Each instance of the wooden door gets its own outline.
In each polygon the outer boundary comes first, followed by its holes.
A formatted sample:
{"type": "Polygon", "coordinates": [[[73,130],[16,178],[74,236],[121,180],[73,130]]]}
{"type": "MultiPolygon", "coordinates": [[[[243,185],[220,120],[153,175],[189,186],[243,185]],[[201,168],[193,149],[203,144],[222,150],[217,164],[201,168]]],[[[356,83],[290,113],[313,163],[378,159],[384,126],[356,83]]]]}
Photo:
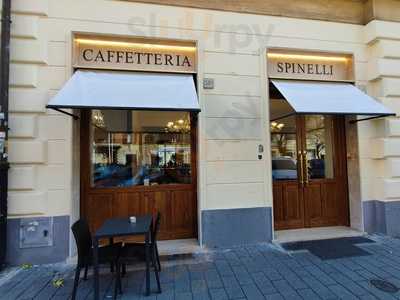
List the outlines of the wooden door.
{"type": "Polygon", "coordinates": [[[276,122],[271,122],[271,135],[272,161],[273,192],[274,206],[274,212],[275,228],[284,229],[301,228],[305,226],[304,213],[304,203],[302,185],[298,183],[302,173],[299,157],[301,141],[300,119],[295,116],[291,116],[281,119],[276,122]]]}
{"type": "Polygon", "coordinates": [[[119,187],[105,188],[93,187],[91,180],[92,165],[91,161],[90,128],[90,111],[82,111],[81,118],[81,202],[81,217],[87,219],[92,232],[96,230],[103,224],[106,219],[116,217],[124,217],[155,213],[158,210],[161,214],[161,221],[159,239],[176,239],[195,238],[197,235],[197,213],[196,160],[197,120],[195,114],[191,115],[191,183],[183,184],[163,184],[144,186],[146,185],[140,185],[128,187],[119,187]]]}
{"type": "MultiPolygon", "coordinates": [[[[296,145],[292,145],[288,151],[288,143],[277,152],[278,156],[273,154],[273,186],[275,230],[311,227],[349,225],[349,215],[347,185],[345,131],[343,117],[337,116],[307,115],[288,118],[295,118],[296,128],[288,126],[296,136],[296,145]],[[291,174],[291,181],[276,175],[279,171],[278,167],[274,161],[290,159],[295,163],[297,175],[291,174]]],[[[274,135],[288,135],[288,130],[282,129],[272,133],[272,146],[274,151],[274,135]]],[[[278,121],[285,125],[291,120],[285,119],[278,121]]]]}

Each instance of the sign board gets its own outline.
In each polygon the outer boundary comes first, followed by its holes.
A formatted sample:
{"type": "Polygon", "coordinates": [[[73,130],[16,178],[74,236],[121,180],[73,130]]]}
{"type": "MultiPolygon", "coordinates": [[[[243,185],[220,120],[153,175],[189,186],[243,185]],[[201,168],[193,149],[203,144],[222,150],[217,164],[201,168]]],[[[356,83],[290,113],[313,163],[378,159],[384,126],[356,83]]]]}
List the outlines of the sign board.
{"type": "Polygon", "coordinates": [[[109,69],[116,70],[147,71],[189,73],[196,73],[196,47],[194,43],[190,42],[175,42],[159,40],[124,38],[114,38],[98,36],[80,35],[75,35],[74,39],[73,66],[77,68],[109,69]]]}
{"type": "Polygon", "coordinates": [[[308,52],[276,49],[272,49],[267,52],[268,72],[269,78],[292,79],[330,81],[354,81],[353,66],[353,59],[352,55],[342,54],[332,54],[320,52],[308,52]]]}

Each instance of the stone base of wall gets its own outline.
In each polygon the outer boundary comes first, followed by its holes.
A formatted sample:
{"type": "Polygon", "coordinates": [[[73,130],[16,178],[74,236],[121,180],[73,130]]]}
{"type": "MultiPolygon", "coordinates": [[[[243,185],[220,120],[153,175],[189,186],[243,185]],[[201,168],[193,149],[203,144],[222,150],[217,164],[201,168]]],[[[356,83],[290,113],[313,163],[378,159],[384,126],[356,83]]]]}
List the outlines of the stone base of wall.
{"type": "Polygon", "coordinates": [[[202,211],[202,237],[203,245],[210,248],[215,248],[235,246],[249,244],[253,244],[263,242],[270,242],[272,239],[272,215],[270,207],[259,207],[257,208],[223,209],[215,210],[208,210],[202,211]]]}
{"type": "Polygon", "coordinates": [[[20,265],[25,263],[34,264],[42,264],[60,262],[65,261],[69,255],[70,216],[56,216],[54,217],[47,217],[29,218],[32,220],[44,220],[53,218],[52,222],[53,226],[52,235],[52,246],[46,246],[22,248],[20,246],[20,237],[21,219],[9,219],[7,226],[7,237],[8,241],[7,246],[7,252],[6,263],[9,265],[20,265]]]}
{"type": "Polygon", "coordinates": [[[388,235],[394,237],[400,237],[400,201],[395,201],[387,202],[376,200],[372,200],[363,202],[364,228],[365,231],[369,233],[379,233],[388,235]]]}

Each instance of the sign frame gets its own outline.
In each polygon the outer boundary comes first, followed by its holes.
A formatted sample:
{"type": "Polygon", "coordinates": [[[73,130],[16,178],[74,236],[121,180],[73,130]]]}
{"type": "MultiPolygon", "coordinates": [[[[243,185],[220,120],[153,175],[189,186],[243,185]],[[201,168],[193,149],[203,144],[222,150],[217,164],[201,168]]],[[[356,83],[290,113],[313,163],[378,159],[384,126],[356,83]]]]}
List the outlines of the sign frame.
{"type": "Polygon", "coordinates": [[[266,48],[267,70],[267,78],[272,79],[305,80],[318,81],[346,82],[355,83],[354,64],[354,57],[353,53],[343,52],[331,52],[327,51],[272,47],[266,48]]]}
{"type": "Polygon", "coordinates": [[[198,47],[196,41],[188,40],[175,40],[159,38],[139,37],[90,33],[73,32],[72,37],[72,67],[75,69],[95,69],[106,70],[152,72],[185,73],[196,74],[198,67],[198,47]],[[85,53],[89,60],[84,60],[83,53],[85,53]],[[86,52],[82,51],[89,50],[86,52]]]}

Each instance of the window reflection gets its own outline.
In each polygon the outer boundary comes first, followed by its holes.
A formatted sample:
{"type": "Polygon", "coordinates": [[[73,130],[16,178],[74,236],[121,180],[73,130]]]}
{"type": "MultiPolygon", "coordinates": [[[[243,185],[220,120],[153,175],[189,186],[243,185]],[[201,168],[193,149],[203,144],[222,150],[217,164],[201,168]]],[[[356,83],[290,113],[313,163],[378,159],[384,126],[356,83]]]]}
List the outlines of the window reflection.
{"type": "Polygon", "coordinates": [[[270,123],[271,129],[271,140],[272,162],[272,174],[273,180],[293,180],[297,179],[297,159],[296,124],[296,120],[295,116],[291,116],[274,121],[270,123]]]}
{"type": "Polygon", "coordinates": [[[190,115],[186,112],[165,112],[109,110],[93,110],[91,119],[92,159],[92,186],[100,188],[109,187],[127,187],[140,185],[179,184],[191,183],[191,148],[190,115]]]}
{"type": "Polygon", "coordinates": [[[334,178],[333,157],[333,126],[332,117],[328,116],[322,116],[305,116],[306,138],[307,160],[307,165],[308,175],[310,179],[329,178],[334,178]]]}

